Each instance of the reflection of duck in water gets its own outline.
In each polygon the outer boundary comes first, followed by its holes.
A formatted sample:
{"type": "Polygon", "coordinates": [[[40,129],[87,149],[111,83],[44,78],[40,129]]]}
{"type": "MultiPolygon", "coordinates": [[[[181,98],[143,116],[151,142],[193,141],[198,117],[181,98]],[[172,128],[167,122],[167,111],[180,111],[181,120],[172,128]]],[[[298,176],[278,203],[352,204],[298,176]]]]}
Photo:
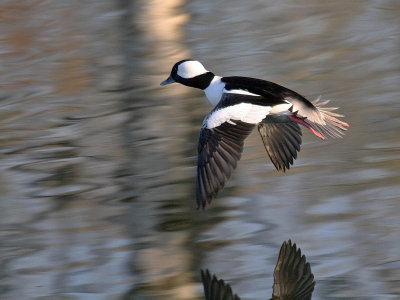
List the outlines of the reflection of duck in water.
{"type": "MultiPolygon", "coordinates": [[[[292,244],[290,240],[288,242],[284,242],[281,247],[277,263],[274,272],[274,278],[273,291],[271,300],[306,300],[311,299],[315,284],[313,275],[309,263],[306,263],[306,257],[301,255],[301,250],[296,248],[296,244],[292,244]]],[[[201,273],[205,296],[205,300],[240,300],[240,298],[232,292],[230,285],[225,283],[221,278],[219,281],[215,275],[211,276],[208,270],[204,271],[202,269],[201,273]]]]}
{"type": "Polygon", "coordinates": [[[312,103],[297,93],[275,83],[248,77],[219,77],[206,70],[199,61],[185,60],[175,63],[170,75],[161,85],[177,82],[187,86],[203,89],[208,99],[215,107],[205,118],[201,129],[198,148],[197,189],[197,205],[203,207],[214,198],[230,176],[241,156],[244,141],[256,125],[263,141],[267,152],[276,168],[283,171],[290,168],[300,149],[302,135],[299,124],[307,128],[320,138],[325,140],[325,135],[340,137],[349,125],[337,118],[343,116],[332,112],[335,108],[325,106],[329,101],[321,102],[317,99],[312,103]]]}

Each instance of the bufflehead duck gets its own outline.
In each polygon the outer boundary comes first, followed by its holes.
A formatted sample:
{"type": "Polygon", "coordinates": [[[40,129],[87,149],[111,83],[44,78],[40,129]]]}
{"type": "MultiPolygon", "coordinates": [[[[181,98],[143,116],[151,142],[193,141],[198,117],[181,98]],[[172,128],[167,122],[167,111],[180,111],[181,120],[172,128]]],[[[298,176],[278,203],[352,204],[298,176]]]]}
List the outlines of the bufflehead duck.
{"type": "MultiPolygon", "coordinates": [[[[315,284],[314,277],[311,271],[310,264],[306,262],[306,257],[301,255],[301,250],[296,248],[296,244],[292,244],[290,240],[282,244],[277,263],[274,272],[274,280],[272,298],[269,300],[307,300],[311,299],[315,284]]],[[[232,292],[230,285],[226,283],[221,279],[219,280],[214,274],[212,277],[208,270],[201,270],[201,276],[203,284],[205,297],[206,300],[219,300],[223,299],[230,300],[241,300],[238,296],[232,292]]]]}
{"type": "Polygon", "coordinates": [[[254,78],[237,76],[229,77],[220,77],[207,70],[200,62],[192,60],[183,60],[176,63],[173,67],[170,76],[160,84],[165,85],[177,82],[187,86],[202,89],[214,108],[204,119],[200,133],[198,145],[198,157],[196,193],[198,207],[203,207],[212,200],[223,187],[226,181],[236,167],[241,155],[245,138],[249,135],[255,126],[257,126],[266,150],[272,162],[278,171],[289,169],[300,150],[301,138],[302,134],[299,125],[306,127],[318,137],[325,140],[325,136],[341,137],[349,125],[337,118],[344,116],[333,112],[337,107],[325,107],[329,100],[323,101],[319,98],[311,102],[296,92],[272,82],[254,78]]]}

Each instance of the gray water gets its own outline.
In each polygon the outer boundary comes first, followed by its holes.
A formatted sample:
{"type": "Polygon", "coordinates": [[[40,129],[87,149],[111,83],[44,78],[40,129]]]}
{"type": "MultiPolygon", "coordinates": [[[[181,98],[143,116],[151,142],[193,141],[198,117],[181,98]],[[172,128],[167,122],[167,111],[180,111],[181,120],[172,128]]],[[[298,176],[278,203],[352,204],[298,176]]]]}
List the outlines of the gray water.
{"type": "Polygon", "coordinates": [[[0,52],[0,299],[202,299],[199,270],[206,267],[230,283],[243,299],[266,299],[272,294],[272,275],[281,243],[290,238],[302,249],[311,265],[316,281],[313,299],[400,299],[400,1],[390,1],[239,1],[129,0],[111,1],[1,1],[0,52]],[[343,139],[320,140],[304,129],[302,149],[292,169],[284,174],[276,172],[268,158],[257,132],[248,137],[242,161],[224,190],[206,211],[197,211],[195,201],[195,175],[197,139],[202,120],[211,108],[202,92],[177,85],[159,87],[175,62],[190,57],[202,61],[207,68],[220,75],[242,75],[262,78],[282,84],[312,99],[320,95],[333,101],[351,127],[343,139]]]}

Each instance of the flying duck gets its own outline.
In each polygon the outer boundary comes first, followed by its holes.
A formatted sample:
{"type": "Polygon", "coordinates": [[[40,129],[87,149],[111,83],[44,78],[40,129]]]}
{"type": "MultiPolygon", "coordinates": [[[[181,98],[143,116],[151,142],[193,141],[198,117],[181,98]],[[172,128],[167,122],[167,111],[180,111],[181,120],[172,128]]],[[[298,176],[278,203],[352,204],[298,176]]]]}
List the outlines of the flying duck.
{"type": "MultiPolygon", "coordinates": [[[[312,275],[310,264],[306,262],[306,257],[301,254],[301,250],[296,248],[296,243],[292,244],[290,240],[288,242],[284,242],[281,247],[277,263],[274,272],[274,280],[272,298],[269,300],[310,300],[314,289],[315,283],[313,273],[312,275]]],[[[218,279],[215,275],[211,276],[209,270],[201,270],[201,275],[205,296],[205,300],[240,300],[239,296],[233,293],[229,284],[225,283],[222,279],[218,279]]]]}
{"type": "Polygon", "coordinates": [[[319,138],[323,139],[327,136],[341,137],[349,125],[337,118],[344,116],[333,112],[337,107],[325,107],[329,100],[321,101],[319,98],[311,102],[301,95],[289,89],[272,82],[254,78],[237,76],[227,77],[220,77],[207,70],[200,62],[192,60],[183,60],[176,63],[173,67],[170,76],[160,84],[165,85],[177,82],[187,86],[197,88],[204,91],[208,100],[215,106],[204,119],[200,133],[198,144],[198,156],[196,190],[197,205],[203,207],[212,200],[223,187],[226,181],[236,167],[241,155],[245,138],[257,127],[267,152],[272,162],[278,171],[284,171],[290,168],[300,149],[302,134],[299,125],[306,127],[319,138]]]}

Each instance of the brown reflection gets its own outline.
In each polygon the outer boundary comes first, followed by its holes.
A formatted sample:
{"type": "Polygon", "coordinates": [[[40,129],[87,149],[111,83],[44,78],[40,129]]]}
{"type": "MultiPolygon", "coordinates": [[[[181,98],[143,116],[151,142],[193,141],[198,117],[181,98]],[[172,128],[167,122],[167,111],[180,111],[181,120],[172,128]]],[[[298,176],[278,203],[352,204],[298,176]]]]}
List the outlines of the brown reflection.
{"type": "MultiPolygon", "coordinates": [[[[132,267],[137,276],[136,285],[125,297],[129,298],[144,297],[170,299],[196,299],[198,281],[192,278],[193,253],[190,246],[192,238],[191,233],[193,226],[192,214],[196,213],[194,200],[192,196],[193,186],[192,163],[185,162],[188,134],[192,128],[188,125],[191,116],[186,112],[188,103],[181,100],[188,92],[177,86],[171,89],[160,89],[159,84],[169,73],[174,62],[189,56],[189,51],[184,43],[184,27],[190,18],[183,8],[185,1],[175,0],[173,1],[142,1],[135,6],[134,25],[140,33],[139,40],[147,58],[145,70],[146,74],[144,86],[158,90],[152,98],[143,93],[139,95],[146,100],[142,102],[151,105],[133,112],[131,120],[127,125],[131,129],[126,132],[127,141],[137,140],[131,146],[131,173],[137,174],[133,185],[138,194],[133,204],[135,219],[132,233],[136,241],[132,267]]],[[[138,93],[131,93],[132,98],[138,98],[138,93]]]]}
{"type": "Polygon", "coordinates": [[[79,57],[73,57],[67,58],[59,62],[58,66],[55,70],[55,77],[54,75],[56,91],[55,89],[56,94],[75,93],[84,90],[90,87],[91,81],[91,77],[88,73],[88,66],[87,62],[84,58],[77,56],[79,57]]]}
{"type": "MultiPolygon", "coordinates": [[[[155,0],[149,1],[141,1],[141,14],[136,14],[136,25],[143,33],[142,39],[146,44],[146,55],[149,59],[148,66],[152,73],[159,75],[163,74],[167,75],[175,62],[191,56],[190,51],[185,44],[184,39],[185,36],[184,27],[189,21],[189,15],[184,9],[185,0],[169,0],[167,1],[155,0]]],[[[151,79],[151,84],[158,85],[163,79],[163,77],[154,76],[147,79],[151,79]]],[[[163,94],[172,95],[176,94],[170,89],[166,89],[162,91],[163,94]]]]}
{"type": "Polygon", "coordinates": [[[1,40],[13,48],[12,50],[14,54],[21,54],[28,51],[33,42],[34,31],[24,22],[34,10],[34,5],[41,1],[23,1],[16,3],[11,2],[0,4],[0,20],[6,24],[8,29],[9,34],[1,38],[1,40]]]}

